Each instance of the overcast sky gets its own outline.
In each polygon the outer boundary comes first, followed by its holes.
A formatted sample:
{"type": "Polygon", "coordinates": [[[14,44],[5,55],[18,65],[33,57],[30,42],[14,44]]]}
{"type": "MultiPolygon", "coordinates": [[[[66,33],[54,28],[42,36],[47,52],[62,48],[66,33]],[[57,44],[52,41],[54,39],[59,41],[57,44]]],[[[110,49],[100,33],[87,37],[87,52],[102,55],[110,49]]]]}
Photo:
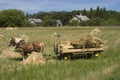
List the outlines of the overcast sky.
{"type": "Polygon", "coordinates": [[[89,10],[92,6],[92,8],[96,8],[98,6],[102,7],[100,8],[104,7],[109,10],[113,10],[120,11],[120,0],[0,0],[0,10],[9,9],[17,9],[22,10],[29,13],[35,13],[41,11],[65,11],[80,10],[86,9],[89,10]]]}

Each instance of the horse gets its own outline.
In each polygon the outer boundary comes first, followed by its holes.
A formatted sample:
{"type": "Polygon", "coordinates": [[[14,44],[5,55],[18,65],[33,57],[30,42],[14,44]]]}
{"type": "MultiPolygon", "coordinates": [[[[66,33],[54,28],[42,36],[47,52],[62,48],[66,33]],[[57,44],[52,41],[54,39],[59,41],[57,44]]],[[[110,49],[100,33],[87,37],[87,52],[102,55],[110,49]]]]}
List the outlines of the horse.
{"type": "Polygon", "coordinates": [[[19,41],[23,40],[27,42],[28,41],[22,38],[18,38],[12,37],[11,36],[10,41],[8,46],[16,46],[19,42],[19,41]]]}
{"type": "Polygon", "coordinates": [[[43,53],[44,45],[42,42],[36,41],[31,42],[27,42],[23,40],[20,40],[18,44],[17,43],[15,50],[16,48],[16,51],[21,53],[23,60],[23,61],[28,57],[28,53],[32,53],[33,51],[43,53]]]}

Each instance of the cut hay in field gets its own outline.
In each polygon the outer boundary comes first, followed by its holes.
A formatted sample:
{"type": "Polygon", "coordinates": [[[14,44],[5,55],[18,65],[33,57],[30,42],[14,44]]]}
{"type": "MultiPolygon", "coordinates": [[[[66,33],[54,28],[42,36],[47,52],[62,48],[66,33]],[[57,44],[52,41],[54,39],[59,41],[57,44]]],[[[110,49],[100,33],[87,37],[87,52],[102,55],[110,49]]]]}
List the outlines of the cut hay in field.
{"type": "Polygon", "coordinates": [[[113,47],[114,46],[116,48],[120,48],[120,39],[117,39],[114,43],[113,47]]]}
{"type": "Polygon", "coordinates": [[[15,52],[14,49],[15,48],[9,48],[5,50],[4,50],[0,56],[0,58],[8,59],[17,58],[21,57],[21,55],[15,52]]]}
{"type": "Polygon", "coordinates": [[[0,40],[5,38],[4,35],[0,34],[0,40]]]}
{"type": "Polygon", "coordinates": [[[18,28],[8,27],[7,26],[6,30],[16,30],[18,28]]]}
{"type": "Polygon", "coordinates": [[[101,32],[103,32],[98,28],[96,28],[90,32],[91,35],[95,35],[101,32]]]}
{"type": "Polygon", "coordinates": [[[46,61],[45,60],[42,56],[42,54],[37,52],[31,52],[33,53],[29,56],[28,57],[26,60],[21,62],[21,64],[25,65],[28,64],[45,64],[46,61]]]}
{"type": "Polygon", "coordinates": [[[93,36],[89,35],[81,35],[79,38],[72,41],[71,40],[71,45],[75,48],[93,48],[100,47],[103,43],[103,41],[102,40],[98,38],[94,38],[93,36]]]}
{"type": "Polygon", "coordinates": [[[20,37],[23,39],[27,41],[30,39],[28,38],[27,35],[24,34],[20,37]]]}

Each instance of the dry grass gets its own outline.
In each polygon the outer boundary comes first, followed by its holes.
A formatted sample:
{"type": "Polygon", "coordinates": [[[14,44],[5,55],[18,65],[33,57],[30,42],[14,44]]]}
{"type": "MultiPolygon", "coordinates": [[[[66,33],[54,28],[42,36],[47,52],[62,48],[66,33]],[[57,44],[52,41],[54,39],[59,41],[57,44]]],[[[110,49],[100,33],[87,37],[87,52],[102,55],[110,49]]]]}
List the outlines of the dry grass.
{"type": "MultiPolygon", "coordinates": [[[[83,59],[79,59],[71,61],[60,61],[55,59],[57,58],[52,58],[56,56],[55,55],[53,51],[54,38],[53,35],[55,31],[61,35],[61,42],[69,41],[65,43],[68,45],[69,45],[71,40],[79,38],[81,34],[87,34],[94,30],[94,27],[63,27],[59,28],[47,27],[48,28],[42,27],[38,27],[32,28],[34,27],[31,28],[21,28],[9,30],[2,28],[0,30],[0,34],[1,34],[5,36],[4,38],[0,40],[0,56],[3,55],[2,57],[6,57],[3,59],[4,58],[0,58],[0,64],[1,62],[0,69],[0,79],[3,80],[40,80],[38,79],[45,80],[119,80],[120,78],[120,64],[119,66],[120,58],[120,51],[119,47],[120,37],[120,28],[118,27],[109,27],[111,28],[105,27],[101,27],[100,30],[103,31],[94,35],[105,41],[105,47],[107,47],[101,55],[103,56],[99,59],[87,59],[89,60],[83,59]],[[38,61],[39,62],[40,56],[41,55],[37,56],[36,54],[32,55],[29,55],[27,63],[27,59],[26,62],[26,64],[29,62],[32,62],[31,65],[27,65],[23,66],[23,65],[19,63],[22,61],[22,57],[21,57],[20,53],[16,53],[14,53],[14,47],[8,47],[9,40],[11,36],[20,37],[22,36],[20,35],[26,35],[29,39],[29,41],[39,41],[44,42],[45,46],[44,53],[44,55],[50,55],[50,58],[46,60],[45,61],[45,66],[40,63],[36,63],[37,59],[38,61]],[[12,59],[12,60],[7,58],[9,57],[12,58],[20,58],[21,60],[12,59]],[[34,64],[34,63],[38,64],[37,66],[32,64],[34,64]],[[15,54],[15,56],[10,56],[13,54],[15,54]],[[19,56],[16,56],[16,54],[18,55],[19,54],[19,56]],[[8,56],[6,55],[11,54],[8,56]],[[33,56],[36,55],[36,57],[33,56]]],[[[47,56],[43,56],[43,58],[45,57],[47,56]]],[[[44,64],[44,59],[43,62],[43,63],[44,64]]]]}

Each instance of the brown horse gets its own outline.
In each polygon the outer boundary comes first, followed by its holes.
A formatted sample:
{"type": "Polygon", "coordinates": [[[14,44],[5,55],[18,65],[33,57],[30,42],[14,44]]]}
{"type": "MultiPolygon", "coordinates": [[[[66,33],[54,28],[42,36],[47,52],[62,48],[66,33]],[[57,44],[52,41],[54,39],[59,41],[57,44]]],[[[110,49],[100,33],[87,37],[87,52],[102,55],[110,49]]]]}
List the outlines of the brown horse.
{"type": "Polygon", "coordinates": [[[20,52],[22,56],[23,60],[24,60],[28,57],[27,53],[31,53],[32,51],[39,52],[43,53],[44,44],[40,42],[36,41],[32,42],[26,42],[23,40],[21,40],[16,46],[16,48],[15,48],[17,52],[20,52]]]}

